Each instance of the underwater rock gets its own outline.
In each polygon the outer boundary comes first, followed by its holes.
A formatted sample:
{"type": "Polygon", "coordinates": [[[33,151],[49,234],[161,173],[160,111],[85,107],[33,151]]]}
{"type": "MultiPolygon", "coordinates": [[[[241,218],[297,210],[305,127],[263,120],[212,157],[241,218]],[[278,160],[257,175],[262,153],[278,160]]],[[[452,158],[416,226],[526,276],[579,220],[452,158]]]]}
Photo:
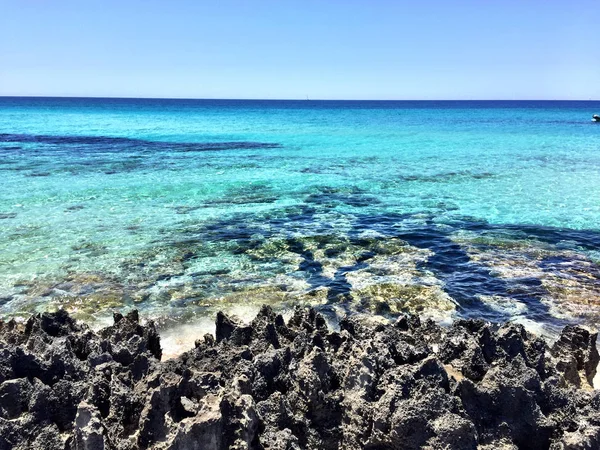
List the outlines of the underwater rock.
{"type": "Polygon", "coordinates": [[[395,323],[384,323],[359,314],[341,319],[339,331],[330,331],[324,318],[313,309],[298,307],[288,321],[265,305],[249,325],[219,312],[216,321],[216,340],[211,334],[197,341],[194,349],[162,363],[160,341],[153,322],[141,326],[137,310],[125,315],[114,313],[114,324],[96,333],[62,311],[32,316],[25,325],[0,321],[0,449],[258,449],[470,449],[512,448],[527,449],[596,448],[600,442],[600,395],[591,385],[599,359],[595,335],[580,327],[566,327],[553,347],[516,324],[497,326],[481,320],[458,320],[448,329],[414,316],[400,316],[395,323]]]}

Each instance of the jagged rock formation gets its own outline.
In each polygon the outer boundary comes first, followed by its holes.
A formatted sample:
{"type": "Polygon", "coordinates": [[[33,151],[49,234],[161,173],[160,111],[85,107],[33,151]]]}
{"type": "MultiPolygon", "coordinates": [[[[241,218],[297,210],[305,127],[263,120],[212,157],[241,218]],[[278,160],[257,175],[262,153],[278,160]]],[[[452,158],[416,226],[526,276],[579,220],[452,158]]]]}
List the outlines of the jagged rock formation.
{"type": "Polygon", "coordinates": [[[418,317],[402,317],[390,325],[375,324],[366,316],[354,316],[341,321],[339,331],[329,331],[323,318],[312,309],[297,309],[288,323],[266,306],[248,326],[220,313],[217,318],[216,339],[208,334],[195,348],[173,360],[162,362],[159,337],[152,323],[141,327],[136,311],[124,316],[116,313],[114,325],[96,334],[63,312],[33,316],[23,328],[12,322],[0,324],[0,449],[227,449],[295,450],[300,449],[581,449],[600,449],[600,394],[590,387],[599,359],[595,344],[596,335],[577,327],[567,327],[552,348],[517,325],[507,324],[496,328],[482,321],[460,320],[447,329],[430,322],[421,323],[418,317]]]}

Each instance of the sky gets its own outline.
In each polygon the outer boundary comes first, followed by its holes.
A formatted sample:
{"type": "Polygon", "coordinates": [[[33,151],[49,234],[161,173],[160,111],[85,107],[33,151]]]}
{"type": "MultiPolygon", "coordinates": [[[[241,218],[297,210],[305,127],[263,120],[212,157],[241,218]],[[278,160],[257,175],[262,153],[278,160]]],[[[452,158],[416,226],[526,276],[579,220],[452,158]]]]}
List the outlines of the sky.
{"type": "Polygon", "coordinates": [[[600,5],[595,0],[361,0],[76,0],[0,0],[0,95],[199,98],[330,99],[600,99],[600,5]]]}

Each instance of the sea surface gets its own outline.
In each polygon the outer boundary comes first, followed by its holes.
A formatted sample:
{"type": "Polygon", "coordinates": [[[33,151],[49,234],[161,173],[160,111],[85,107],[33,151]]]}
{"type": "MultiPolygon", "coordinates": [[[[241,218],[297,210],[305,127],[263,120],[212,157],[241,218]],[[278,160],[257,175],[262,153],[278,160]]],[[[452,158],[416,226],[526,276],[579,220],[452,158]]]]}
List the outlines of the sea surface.
{"type": "Polygon", "coordinates": [[[593,113],[600,113],[600,102],[569,102],[269,101],[32,98],[0,98],[0,318],[24,319],[32,313],[64,308],[96,328],[111,322],[112,310],[136,308],[160,327],[167,353],[181,351],[209,329],[219,309],[250,319],[264,302],[286,315],[294,305],[314,305],[334,324],[341,315],[367,312],[386,319],[410,311],[446,324],[459,317],[477,317],[493,321],[511,320],[550,337],[566,324],[581,323],[597,328],[600,322],[600,126],[590,121],[593,113]]]}

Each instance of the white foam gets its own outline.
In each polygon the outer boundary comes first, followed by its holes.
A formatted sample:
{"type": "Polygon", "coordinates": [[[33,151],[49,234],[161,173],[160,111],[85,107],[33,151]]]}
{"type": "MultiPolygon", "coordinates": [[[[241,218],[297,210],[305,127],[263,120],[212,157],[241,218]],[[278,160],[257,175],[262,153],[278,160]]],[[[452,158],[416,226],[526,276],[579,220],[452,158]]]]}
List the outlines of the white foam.
{"type": "Polygon", "coordinates": [[[206,334],[210,334],[214,335],[215,331],[215,324],[213,318],[206,317],[198,320],[193,323],[179,325],[168,329],[163,330],[160,334],[161,340],[161,347],[163,351],[162,360],[171,359],[193,348],[196,340],[200,339],[206,334]]]}
{"type": "MultiPolygon", "coordinates": [[[[202,339],[205,334],[215,335],[215,316],[208,315],[203,317],[199,317],[191,322],[181,324],[166,328],[160,331],[161,345],[163,352],[162,360],[174,358],[187,351],[195,347],[195,340],[202,339]]],[[[221,308],[226,315],[235,316],[243,323],[248,325],[256,316],[260,309],[260,305],[250,304],[239,304],[232,305],[228,308],[221,308]]]]}

